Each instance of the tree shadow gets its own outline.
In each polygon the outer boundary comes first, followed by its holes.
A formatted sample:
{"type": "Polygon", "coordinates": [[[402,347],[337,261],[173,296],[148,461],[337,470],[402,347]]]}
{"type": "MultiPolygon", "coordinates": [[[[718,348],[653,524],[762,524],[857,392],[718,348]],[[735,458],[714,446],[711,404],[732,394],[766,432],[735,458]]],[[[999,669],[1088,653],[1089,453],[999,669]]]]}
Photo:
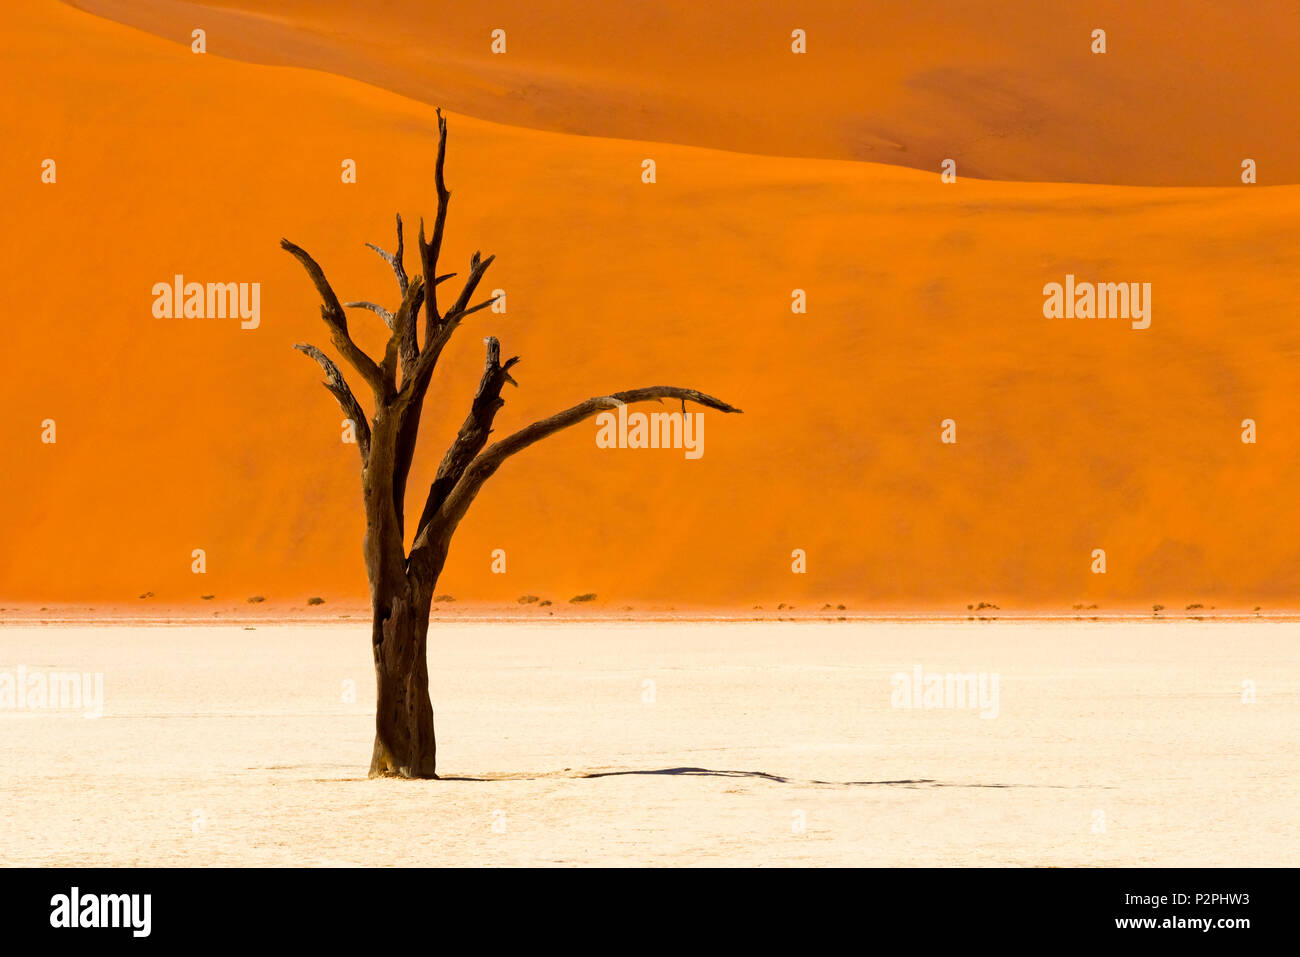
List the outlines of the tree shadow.
{"type": "Polygon", "coordinates": [[[812,779],[803,781],[765,772],[754,771],[717,770],[697,767],[676,767],[659,769],[589,772],[577,775],[582,778],[595,778],[638,775],[675,775],[758,779],[783,784],[797,784],[823,786],[879,786],[896,785],[901,786],[934,785],[938,783],[932,779],[902,779],[892,780],[835,782],[812,779]]]}
{"type": "Polygon", "coordinates": [[[762,780],[774,783],[813,786],[845,787],[850,786],[939,786],[937,781],[930,779],[906,779],[871,781],[855,781],[839,782],[816,780],[801,780],[760,771],[744,771],[682,766],[656,769],[637,769],[590,771],[579,771],[568,769],[559,772],[539,773],[522,773],[481,776],[440,776],[441,781],[472,782],[491,782],[554,779],[559,778],[581,780],[628,776],[696,776],[762,780]]]}
{"type": "Polygon", "coordinates": [[[490,783],[508,781],[527,781],[553,779],[587,780],[614,777],[639,776],[662,776],[713,777],[756,780],[797,786],[842,788],[853,787],[954,788],[1025,788],[1076,789],[1107,788],[1107,785],[1072,785],[959,782],[943,782],[936,779],[902,779],[839,781],[793,778],[760,771],[713,769],[691,766],[665,768],[581,771],[570,769],[554,772],[532,773],[512,773],[484,776],[442,776],[439,780],[446,781],[490,783]]]}

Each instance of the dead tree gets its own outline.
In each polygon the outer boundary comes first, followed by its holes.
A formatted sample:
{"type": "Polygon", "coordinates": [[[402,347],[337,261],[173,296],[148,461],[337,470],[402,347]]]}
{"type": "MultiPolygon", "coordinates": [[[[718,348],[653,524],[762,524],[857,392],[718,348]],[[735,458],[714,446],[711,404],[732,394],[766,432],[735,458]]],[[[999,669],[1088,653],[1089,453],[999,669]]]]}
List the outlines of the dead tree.
{"type": "Polygon", "coordinates": [[[442,459],[406,548],[405,490],[416,447],[424,399],[440,356],[462,321],[496,301],[470,302],[493,258],[473,254],[462,287],[452,302],[439,305],[438,288],[456,274],[437,274],[450,196],[444,178],[447,125],[438,111],[439,138],[434,177],[438,209],[428,241],[421,219],[418,250],[423,275],[408,276],[405,269],[402,218],[397,215],[397,242],[394,254],[367,243],[393,268],[401,299],[394,311],[372,302],[340,302],[318,263],[304,250],[286,239],[280,245],[304,266],[322,300],[321,313],[335,348],[370,389],[374,413],[369,419],[336,364],[314,345],[295,345],[324,368],[325,386],[355,425],[362,466],[361,473],[366,522],[363,550],[373,610],[372,641],[377,687],[376,733],[369,775],[435,779],[436,749],[433,710],[428,690],[427,641],[431,602],[455,530],[481,488],[509,457],[553,434],[620,404],[671,398],[729,413],[741,411],[697,390],[668,386],[652,386],[591,398],[488,445],[505,384],[517,385],[511,373],[519,357],[501,361],[498,340],[487,337],[485,366],[467,416],[442,459]],[[377,361],[353,343],[343,306],[374,311],[391,330],[382,360],[377,361]],[[417,334],[421,310],[424,314],[423,335],[417,334]]]}

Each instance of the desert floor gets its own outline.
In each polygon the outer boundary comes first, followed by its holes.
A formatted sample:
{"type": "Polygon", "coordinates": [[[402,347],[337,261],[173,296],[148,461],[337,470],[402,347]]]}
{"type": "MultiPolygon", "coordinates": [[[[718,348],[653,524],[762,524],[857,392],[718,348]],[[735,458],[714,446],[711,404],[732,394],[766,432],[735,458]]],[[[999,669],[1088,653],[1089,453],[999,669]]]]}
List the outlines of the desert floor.
{"type": "Polygon", "coordinates": [[[1298,865],[1300,857],[1294,814],[1300,767],[1295,730],[1300,712],[1300,670],[1294,623],[1155,622],[1024,622],[439,623],[433,635],[432,689],[438,720],[440,782],[367,781],[374,701],[365,623],[159,626],[13,624],[0,628],[0,671],[103,673],[103,715],[17,709],[0,713],[0,858],[9,865],[470,865],[1298,865]],[[891,706],[892,674],[981,671],[999,677],[996,718],[968,709],[908,710],[891,706]]]}

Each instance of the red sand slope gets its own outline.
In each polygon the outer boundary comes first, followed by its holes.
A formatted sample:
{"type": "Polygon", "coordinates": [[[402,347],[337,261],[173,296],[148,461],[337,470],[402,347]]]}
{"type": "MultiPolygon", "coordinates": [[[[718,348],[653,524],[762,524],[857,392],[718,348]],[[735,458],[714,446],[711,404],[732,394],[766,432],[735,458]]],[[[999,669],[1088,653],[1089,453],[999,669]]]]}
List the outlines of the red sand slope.
{"type": "MultiPolygon", "coordinates": [[[[605,602],[772,607],[777,601],[946,610],[989,599],[1005,608],[1209,603],[1295,607],[1300,596],[1300,547],[1292,486],[1300,465],[1294,233],[1300,187],[1145,188],[981,182],[869,163],[775,158],[523,129],[452,115],[448,177],[454,194],[446,255],[459,265],[478,247],[499,255],[486,286],[508,290],[507,316],[477,315],[454,342],[430,399],[415,491],[426,483],[474,390],[486,333],[524,357],[498,423],[506,431],[593,393],[667,381],[706,389],[745,408],[743,417],[707,416],[705,457],[688,462],[680,452],[597,450],[593,424],[513,460],[489,485],[460,531],[441,589],[467,601],[597,592],[605,602]],[[1140,332],[1117,320],[1044,319],[1041,288],[1065,275],[1153,283],[1153,325],[1140,332]],[[958,445],[939,443],[941,419],[958,420],[958,445]],[[1091,549],[1107,549],[1108,574],[1089,573],[1091,549]],[[490,574],[491,549],[507,549],[508,574],[490,574]],[[808,290],[808,315],[790,314],[794,287],[808,290]],[[1258,420],[1259,444],[1241,444],[1239,423],[1258,420]],[[808,551],[807,575],[790,573],[791,549],[808,551]],[[658,184],[640,183],[643,158],[657,159],[658,184]]],[[[0,165],[8,205],[0,285],[7,341],[1,362],[0,602],[196,601],[200,594],[363,597],[356,450],[339,442],[339,413],[294,341],[326,342],[311,285],[277,243],[286,235],[314,252],[344,298],[392,299],[392,275],[361,243],[390,243],[394,210],[413,220],[432,209],[433,114],[425,105],[336,76],[207,56],[47,0],[15,5],[2,41],[7,143],[0,165]],[[242,332],[233,320],[154,319],[151,286],[180,272],[195,280],[262,282],[261,328],[242,332]],[[207,576],[190,574],[190,551],[207,549],[207,576]],[[58,444],[40,444],[42,419],[57,419],[58,444]],[[357,160],[359,183],[339,183],[343,158],[357,160]],[[57,184],[39,182],[43,158],[58,160],[57,184]]],[[[362,313],[353,322],[373,349],[379,320],[362,313]]]]}

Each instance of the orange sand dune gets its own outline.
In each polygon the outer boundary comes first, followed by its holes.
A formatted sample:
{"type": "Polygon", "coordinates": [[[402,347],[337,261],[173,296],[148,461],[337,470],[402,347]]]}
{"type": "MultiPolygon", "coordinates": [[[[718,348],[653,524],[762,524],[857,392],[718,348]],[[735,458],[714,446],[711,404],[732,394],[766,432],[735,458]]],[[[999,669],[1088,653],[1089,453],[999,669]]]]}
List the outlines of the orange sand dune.
{"type": "Polygon", "coordinates": [[[258,62],[310,67],[360,79],[430,104],[493,121],[561,132],[668,142],[775,155],[865,160],[930,170],[952,157],[969,176],[1010,180],[1162,185],[1230,185],[1238,182],[1243,158],[1257,160],[1261,184],[1300,182],[1300,147],[1289,119],[1300,96],[1300,74],[1294,64],[1300,9],[1292,0],[1223,3],[1210,0],[1112,0],[1060,3],[1026,0],[927,3],[916,0],[785,2],[766,0],[549,3],[523,0],[449,4],[415,0],[284,0],[268,6],[240,0],[68,0],[76,5],[188,46],[193,28],[206,29],[209,53],[258,62]],[[791,36],[796,27],[806,32],[807,53],[794,55],[791,36]],[[1106,53],[1092,53],[1092,31],[1106,30],[1106,53]],[[505,53],[491,53],[491,32],[505,30],[505,53]]]}
{"type": "MultiPolygon", "coordinates": [[[[705,456],[689,462],[679,450],[598,450],[593,423],[515,458],[493,479],[461,528],[440,591],[493,602],[597,592],[601,602],[718,605],[843,602],[854,608],[952,609],[985,599],[1009,608],[1207,603],[1295,607],[1300,599],[1300,537],[1293,491],[1300,464],[1300,332],[1295,324],[1299,187],[1145,188],[981,182],[875,164],[775,158],[522,129],[451,115],[449,265],[460,270],[476,247],[498,254],[484,287],[508,290],[508,314],[478,313],[450,346],[430,399],[410,510],[468,407],[488,333],[524,359],[497,422],[502,433],[594,393],[664,382],[700,387],[745,408],[744,416],[706,415],[705,456]],[[1044,319],[1042,286],[1065,277],[1153,283],[1151,328],[1137,331],[1121,320],[1044,319]],[[939,443],[944,418],[958,422],[957,445],[939,443]],[[807,290],[808,314],[791,314],[792,289],[807,290]],[[1106,549],[1108,574],[1090,573],[1092,549],[1106,549]],[[1240,442],[1240,423],[1258,421],[1259,444],[1240,442]],[[508,574],[490,573],[494,548],[507,550],[508,574]],[[658,183],[640,182],[644,158],[657,160],[658,183]],[[807,574],[791,574],[794,548],[807,550],[807,574]]],[[[339,441],[340,414],[294,341],[328,346],[310,283],[277,242],[286,235],[315,253],[343,297],[393,301],[393,276],[362,242],[392,243],[392,215],[432,212],[433,109],[329,73],[253,65],[206,55],[47,0],[13,5],[3,39],[7,148],[0,159],[8,209],[0,275],[7,347],[0,362],[0,602],[119,601],[150,591],[158,602],[320,595],[339,601],[364,598],[357,451],[339,441]],[[235,320],[154,318],[151,287],[179,272],[192,280],[262,282],[260,328],[242,331],[235,320]],[[207,575],[191,574],[192,549],[207,549],[207,575]],[[357,160],[358,184],[339,182],[344,158],[357,160]],[[57,184],[40,182],[42,159],[57,159],[57,184]],[[45,418],[57,420],[57,444],[40,443],[45,418]]],[[[378,319],[359,312],[352,325],[367,348],[380,344],[378,319]]]]}

